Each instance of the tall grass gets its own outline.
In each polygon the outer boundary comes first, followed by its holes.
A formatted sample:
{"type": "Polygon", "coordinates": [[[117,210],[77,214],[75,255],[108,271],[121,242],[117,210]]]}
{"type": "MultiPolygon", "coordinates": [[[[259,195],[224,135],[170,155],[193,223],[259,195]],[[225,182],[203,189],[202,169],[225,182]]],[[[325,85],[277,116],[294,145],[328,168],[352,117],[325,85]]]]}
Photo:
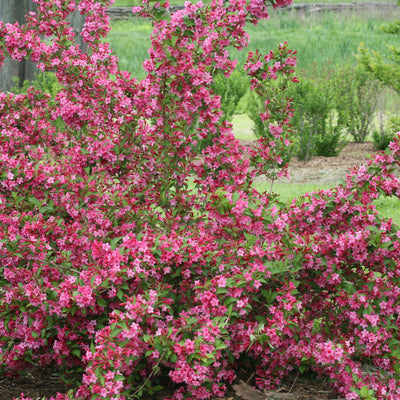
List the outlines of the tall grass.
{"type": "MultiPolygon", "coordinates": [[[[249,50],[260,49],[266,51],[279,43],[288,41],[289,47],[297,51],[298,63],[298,68],[314,75],[320,71],[330,67],[334,68],[338,64],[342,65],[347,63],[356,64],[357,60],[355,56],[360,43],[364,41],[366,48],[371,48],[384,54],[388,55],[387,42],[400,45],[399,37],[391,37],[380,31],[379,27],[393,17],[393,13],[389,15],[380,14],[375,16],[367,12],[343,12],[339,13],[329,12],[299,16],[295,11],[274,11],[268,21],[262,21],[255,27],[249,25],[248,30],[250,37],[249,50]]],[[[244,63],[247,54],[233,51],[231,56],[238,59],[240,64],[244,63]]]]}
{"type": "MultiPolygon", "coordinates": [[[[298,69],[307,74],[315,75],[327,69],[348,63],[355,65],[357,61],[355,56],[360,43],[364,42],[366,47],[374,49],[384,55],[388,55],[387,42],[400,46],[400,37],[383,33],[378,29],[382,24],[395,17],[392,12],[387,18],[381,15],[374,16],[369,13],[338,13],[329,12],[318,14],[310,14],[299,18],[295,12],[283,11],[273,11],[269,20],[260,22],[256,27],[252,26],[247,27],[250,36],[249,51],[253,51],[258,48],[265,51],[275,47],[277,43],[288,41],[290,47],[298,52],[298,69]]],[[[129,71],[139,78],[143,77],[142,64],[147,57],[147,50],[150,45],[149,36],[152,30],[150,22],[132,18],[126,21],[118,20],[112,21],[112,29],[109,35],[108,39],[120,60],[120,67],[129,71]]],[[[238,59],[239,65],[243,65],[247,56],[247,51],[239,52],[232,48],[232,58],[238,59]]]]}
{"type": "Polygon", "coordinates": [[[150,35],[152,31],[152,25],[146,20],[133,17],[127,20],[116,20],[111,22],[111,31],[107,39],[115,53],[119,59],[119,66],[121,70],[126,70],[130,72],[139,79],[144,78],[145,72],[142,67],[143,62],[148,56],[148,50],[150,47],[150,35]]]}

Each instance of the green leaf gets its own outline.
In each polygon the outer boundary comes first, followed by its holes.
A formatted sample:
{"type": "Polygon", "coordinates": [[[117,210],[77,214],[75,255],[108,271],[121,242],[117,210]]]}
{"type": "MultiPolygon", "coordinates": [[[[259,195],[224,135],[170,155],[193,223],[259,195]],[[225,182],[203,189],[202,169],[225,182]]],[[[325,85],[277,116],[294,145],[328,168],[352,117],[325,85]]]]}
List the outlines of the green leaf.
{"type": "Polygon", "coordinates": [[[126,321],[122,321],[119,323],[121,328],[124,330],[128,330],[127,322],[126,321]]]}
{"type": "Polygon", "coordinates": [[[58,297],[58,295],[56,291],[54,290],[49,290],[51,291],[47,294],[47,298],[50,300],[56,300],[58,297]]]}
{"type": "Polygon", "coordinates": [[[122,329],[118,328],[113,328],[110,334],[110,338],[114,338],[115,337],[120,333],[122,332],[122,329]]]}
{"type": "Polygon", "coordinates": [[[185,23],[186,27],[189,27],[195,25],[195,21],[188,16],[186,15],[184,18],[184,25],[185,23]]]}
{"type": "Polygon", "coordinates": [[[102,298],[98,298],[97,303],[100,307],[107,307],[107,303],[108,304],[106,300],[102,298]]]}
{"type": "MultiPolygon", "coordinates": [[[[37,199],[34,197],[29,197],[29,201],[37,207],[40,208],[41,204],[41,202],[37,199]]],[[[13,193],[14,195],[14,192],[13,193]]]]}
{"type": "Polygon", "coordinates": [[[118,290],[117,293],[117,297],[122,301],[124,298],[124,292],[122,290],[118,290]]]}
{"type": "Polygon", "coordinates": [[[177,356],[174,352],[170,357],[170,361],[173,363],[175,363],[177,360],[177,356]]]}
{"type": "Polygon", "coordinates": [[[174,47],[178,39],[178,36],[172,36],[171,39],[171,43],[172,47],[174,47]]]}
{"type": "Polygon", "coordinates": [[[40,213],[45,214],[53,214],[55,211],[52,207],[46,206],[40,208],[40,213]]]}
{"type": "Polygon", "coordinates": [[[194,35],[193,31],[187,29],[183,31],[183,36],[191,37],[195,36],[194,35]]]}
{"type": "Polygon", "coordinates": [[[227,345],[225,343],[221,343],[219,344],[214,348],[217,350],[221,350],[227,348],[227,345]]]}
{"type": "Polygon", "coordinates": [[[232,202],[235,203],[237,202],[238,199],[239,201],[240,195],[238,192],[234,192],[232,195],[232,202]]]}
{"type": "Polygon", "coordinates": [[[303,374],[307,369],[308,371],[308,366],[303,364],[301,364],[298,368],[300,373],[303,374]]]}
{"type": "Polygon", "coordinates": [[[84,167],[84,170],[88,176],[91,176],[92,172],[92,166],[87,166],[89,167],[84,167]]]}
{"type": "Polygon", "coordinates": [[[80,358],[81,356],[81,350],[79,348],[76,348],[72,349],[71,353],[77,357],[80,358]]]}
{"type": "Polygon", "coordinates": [[[110,246],[112,250],[115,250],[117,246],[117,243],[123,238],[121,237],[117,237],[113,239],[112,239],[110,243],[110,246]]]}
{"type": "Polygon", "coordinates": [[[225,306],[232,305],[232,303],[237,302],[237,299],[233,297],[231,297],[227,298],[224,302],[224,304],[225,306]]]}
{"type": "Polygon", "coordinates": [[[369,391],[368,386],[362,386],[360,390],[360,394],[362,398],[368,398],[369,396],[369,391]]]}

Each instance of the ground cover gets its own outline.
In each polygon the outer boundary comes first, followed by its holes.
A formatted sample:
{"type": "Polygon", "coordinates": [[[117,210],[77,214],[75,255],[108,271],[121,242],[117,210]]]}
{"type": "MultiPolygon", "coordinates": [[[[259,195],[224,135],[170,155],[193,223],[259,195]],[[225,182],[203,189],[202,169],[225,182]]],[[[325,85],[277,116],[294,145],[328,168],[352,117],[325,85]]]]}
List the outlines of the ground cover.
{"type": "MultiPolygon", "coordinates": [[[[213,398],[210,400],[345,400],[337,395],[326,380],[319,380],[314,376],[309,374],[301,375],[295,375],[288,377],[278,390],[270,391],[258,391],[253,388],[251,380],[253,374],[243,371],[242,376],[243,380],[239,380],[230,387],[226,396],[222,398],[213,398]]],[[[56,378],[51,377],[52,371],[48,370],[33,370],[29,376],[17,379],[0,378],[0,400],[12,400],[19,397],[23,392],[25,397],[29,397],[33,400],[39,400],[53,396],[59,392],[63,392],[67,389],[58,383],[56,378]]],[[[171,391],[166,390],[159,394],[155,394],[150,398],[144,400],[162,400],[164,396],[171,394],[171,391]]]]}

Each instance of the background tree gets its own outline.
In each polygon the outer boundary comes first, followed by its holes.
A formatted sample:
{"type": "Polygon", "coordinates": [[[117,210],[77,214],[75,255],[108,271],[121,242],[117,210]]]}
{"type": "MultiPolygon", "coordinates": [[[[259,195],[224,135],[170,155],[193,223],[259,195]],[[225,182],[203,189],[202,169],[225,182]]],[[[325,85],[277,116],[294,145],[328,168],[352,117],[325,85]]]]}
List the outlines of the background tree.
{"type": "MultiPolygon", "coordinates": [[[[385,86],[393,90],[400,95],[400,48],[393,45],[387,45],[390,52],[389,60],[378,52],[365,48],[362,42],[359,50],[358,59],[361,66],[375,79],[379,81],[385,86]]],[[[400,131],[400,116],[396,114],[388,116],[386,112],[384,118],[381,117],[379,127],[373,131],[373,138],[374,146],[379,150],[385,149],[394,138],[396,132],[400,131]]],[[[385,25],[380,28],[383,32],[391,34],[400,34],[400,19],[385,25]]],[[[396,2],[400,6],[400,0],[396,2]]]]}
{"type": "MultiPolygon", "coordinates": [[[[3,65],[0,70],[0,91],[8,91],[15,85],[14,78],[17,78],[21,86],[25,80],[34,81],[38,72],[36,64],[29,59],[25,59],[21,61],[13,60],[10,58],[6,58],[3,65]]],[[[4,1],[0,2],[0,20],[4,22],[13,24],[17,21],[20,25],[26,23],[26,16],[28,12],[36,10],[36,4],[31,0],[15,0],[11,1],[4,1]]],[[[85,16],[81,15],[79,11],[76,11],[69,16],[68,20],[72,25],[76,36],[76,40],[82,51],[86,52],[88,48],[79,34],[82,31],[85,20],[85,16]]]]}
{"type": "Polygon", "coordinates": [[[80,34],[83,28],[85,21],[85,15],[79,14],[81,13],[77,10],[71,14],[67,20],[67,21],[71,23],[72,26],[75,33],[75,39],[77,43],[80,47],[83,52],[87,52],[88,48],[87,44],[84,42],[82,37],[80,34]]]}
{"type": "MultiPolygon", "coordinates": [[[[22,60],[21,62],[7,58],[0,70],[0,91],[9,91],[14,84],[14,77],[18,78],[20,82],[27,80],[34,80],[37,72],[36,65],[29,59],[22,60]]],[[[4,22],[13,24],[16,22],[23,25],[26,21],[25,16],[30,11],[34,11],[36,7],[32,0],[16,0],[12,1],[4,1],[0,2],[0,20],[4,22]]]]}
{"type": "MultiPolygon", "coordinates": [[[[393,45],[388,46],[391,54],[389,60],[387,60],[378,52],[372,50],[366,49],[362,43],[359,49],[359,53],[358,58],[359,62],[367,71],[371,73],[373,77],[382,82],[386,86],[391,88],[400,94],[400,48],[393,45]]],[[[397,20],[381,27],[381,31],[392,34],[400,34],[400,20],[397,20]]],[[[398,0],[396,4],[400,5],[400,0],[398,0]]]]}

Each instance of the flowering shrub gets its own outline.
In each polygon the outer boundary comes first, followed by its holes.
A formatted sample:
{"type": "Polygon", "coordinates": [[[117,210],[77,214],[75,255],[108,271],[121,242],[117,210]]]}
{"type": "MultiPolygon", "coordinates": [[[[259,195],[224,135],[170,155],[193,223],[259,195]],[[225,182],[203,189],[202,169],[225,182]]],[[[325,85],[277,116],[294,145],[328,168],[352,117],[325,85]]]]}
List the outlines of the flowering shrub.
{"type": "MultiPolygon", "coordinates": [[[[0,255],[1,259],[0,352],[2,371],[9,374],[36,366],[52,366],[77,381],[67,394],[58,394],[56,399],[124,399],[152,395],[167,378],[175,385],[170,399],[204,399],[223,395],[239,367],[256,364],[256,386],[274,389],[291,370],[311,369],[330,378],[334,387],[348,399],[399,399],[400,234],[396,226],[378,216],[372,203],[380,194],[400,196],[399,178],[393,173],[400,160],[399,139],[390,144],[390,152],[377,154],[368,165],[351,171],[345,183],[332,190],[307,195],[286,208],[278,203],[274,194],[258,193],[251,184],[260,173],[272,176],[287,174],[283,156],[288,153],[291,110],[290,101],[270,81],[279,76],[292,76],[295,59],[285,43],[266,55],[250,53],[246,66],[254,90],[264,98],[265,110],[261,117],[270,130],[253,149],[243,148],[234,137],[229,123],[221,119],[220,100],[210,88],[217,73],[229,76],[236,64],[229,57],[229,47],[245,48],[248,39],[243,26],[268,16],[266,4],[257,0],[188,4],[168,18],[163,11],[167,4],[145,3],[133,11],[154,21],[152,46],[144,66],[148,74],[141,82],[118,69],[118,61],[103,39],[109,30],[106,9],[112,1],[37,0],[39,13],[29,15],[25,26],[0,23],[0,54],[19,60],[30,56],[43,72],[55,70],[60,89],[54,98],[32,87],[25,95],[1,94],[0,115],[0,255]],[[84,55],[74,43],[73,29],[64,20],[77,6],[87,17],[82,35],[90,50],[84,55]],[[197,141],[213,138],[198,159],[197,141]]],[[[286,1],[276,0],[273,7],[285,5],[286,1]]]]}

